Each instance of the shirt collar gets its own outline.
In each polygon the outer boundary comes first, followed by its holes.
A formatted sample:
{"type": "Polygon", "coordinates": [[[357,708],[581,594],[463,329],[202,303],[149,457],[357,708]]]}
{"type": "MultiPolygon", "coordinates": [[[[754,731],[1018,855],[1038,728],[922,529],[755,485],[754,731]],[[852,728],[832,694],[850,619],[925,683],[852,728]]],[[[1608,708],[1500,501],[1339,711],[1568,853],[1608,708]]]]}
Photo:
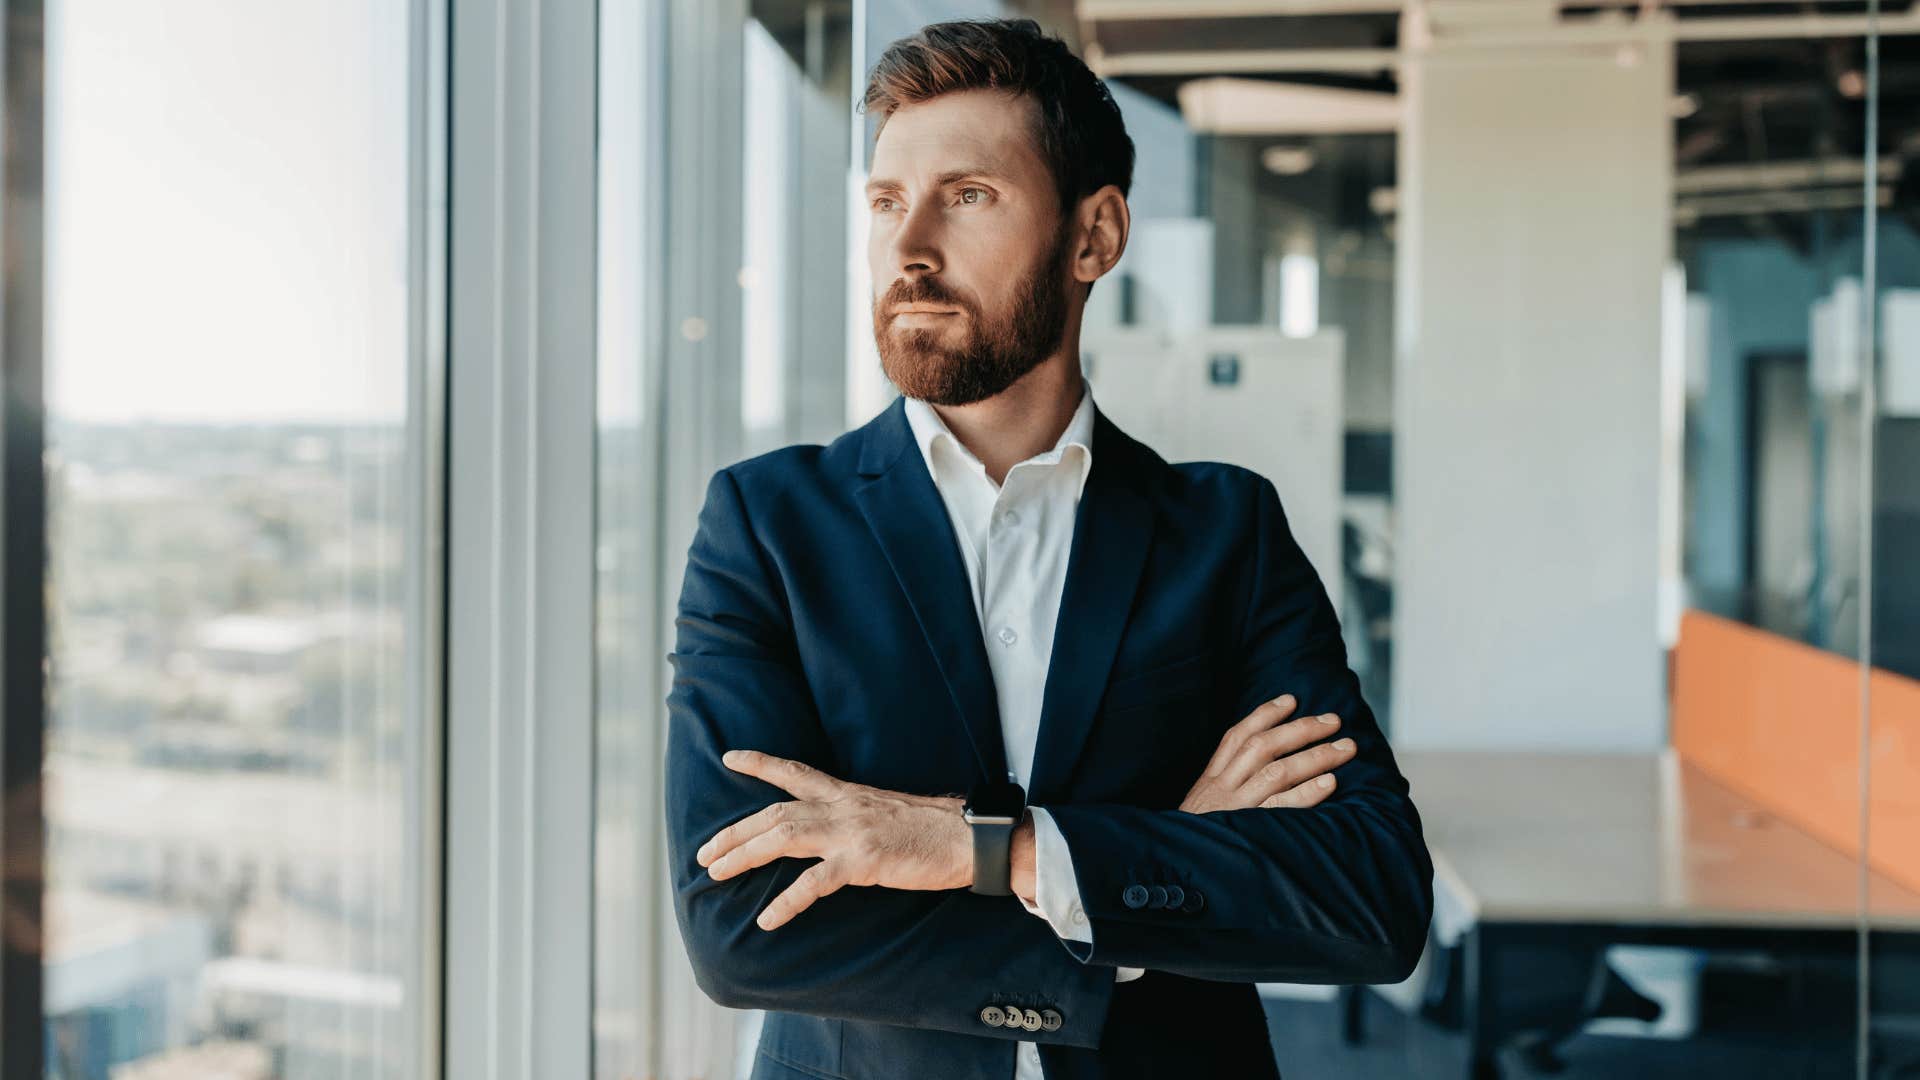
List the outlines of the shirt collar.
{"type": "MultiPolygon", "coordinates": [[[[1061,463],[1073,457],[1079,469],[1076,487],[1076,499],[1083,492],[1091,467],[1092,442],[1094,415],[1090,384],[1083,378],[1081,398],[1067,426],[1051,449],[1026,460],[1048,464],[1061,463]],[[1069,449],[1079,447],[1079,454],[1069,454],[1069,449]]],[[[939,477],[935,467],[936,447],[944,442],[970,466],[984,476],[984,466],[949,429],[936,411],[924,400],[908,397],[904,402],[904,411],[926,465],[938,483],[939,477]]]]}

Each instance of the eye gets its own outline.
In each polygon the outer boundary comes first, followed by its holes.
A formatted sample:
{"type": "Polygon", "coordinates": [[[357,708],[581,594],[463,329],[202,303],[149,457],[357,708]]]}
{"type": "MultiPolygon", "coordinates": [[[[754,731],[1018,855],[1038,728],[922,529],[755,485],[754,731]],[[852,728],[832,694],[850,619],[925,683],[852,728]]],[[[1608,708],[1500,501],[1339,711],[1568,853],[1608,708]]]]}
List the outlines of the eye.
{"type": "Polygon", "coordinates": [[[961,189],[960,195],[962,203],[975,204],[984,201],[986,193],[985,190],[975,187],[961,189]],[[970,195],[976,195],[980,197],[979,199],[970,200],[966,197],[970,195]]]}
{"type": "Polygon", "coordinates": [[[877,211],[884,211],[891,208],[891,204],[895,201],[890,197],[882,196],[875,199],[872,204],[872,208],[877,211]]]}

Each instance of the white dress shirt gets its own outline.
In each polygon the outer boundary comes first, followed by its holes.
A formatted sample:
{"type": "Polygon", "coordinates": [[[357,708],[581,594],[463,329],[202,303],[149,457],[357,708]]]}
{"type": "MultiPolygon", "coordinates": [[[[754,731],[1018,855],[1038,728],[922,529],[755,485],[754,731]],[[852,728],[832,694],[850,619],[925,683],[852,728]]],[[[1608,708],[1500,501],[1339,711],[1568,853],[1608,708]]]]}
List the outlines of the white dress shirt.
{"type": "MultiPolygon", "coordinates": [[[[1090,388],[1084,382],[1079,406],[1053,448],[1011,466],[1003,484],[995,484],[979,460],[954,436],[930,405],[908,397],[903,406],[918,446],[949,514],[963,556],[993,678],[1010,779],[1026,788],[1035,751],[1043,695],[1080,497],[1090,472],[1094,418],[1090,388]]],[[[1091,943],[1092,933],[1082,907],[1074,869],[1064,838],[1046,810],[1032,807],[1036,845],[1036,902],[1020,901],[1031,913],[1046,920],[1059,937],[1091,943]]],[[[1022,1041],[1014,1080],[1040,1080],[1042,1073],[1036,1044],[1022,1041]]],[[[1116,967],[1116,982],[1139,978],[1144,968],[1116,967]]]]}

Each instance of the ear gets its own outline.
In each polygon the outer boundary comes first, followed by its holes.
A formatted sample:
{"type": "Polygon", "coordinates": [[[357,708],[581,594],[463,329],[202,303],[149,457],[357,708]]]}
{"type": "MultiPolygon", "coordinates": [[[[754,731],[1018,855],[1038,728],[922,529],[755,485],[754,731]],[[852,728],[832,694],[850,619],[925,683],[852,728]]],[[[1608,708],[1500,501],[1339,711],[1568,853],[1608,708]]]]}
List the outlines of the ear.
{"type": "Polygon", "coordinates": [[[1116,185],[1109,184],[1082,199],[1076,211],[1077,221],[1071,256],[1071,267],[1075,280],[1089,285],[1110,271],[1120,259],[1125,249],[1130,227],[1130,213],[1125,197],[1116,185]]]}

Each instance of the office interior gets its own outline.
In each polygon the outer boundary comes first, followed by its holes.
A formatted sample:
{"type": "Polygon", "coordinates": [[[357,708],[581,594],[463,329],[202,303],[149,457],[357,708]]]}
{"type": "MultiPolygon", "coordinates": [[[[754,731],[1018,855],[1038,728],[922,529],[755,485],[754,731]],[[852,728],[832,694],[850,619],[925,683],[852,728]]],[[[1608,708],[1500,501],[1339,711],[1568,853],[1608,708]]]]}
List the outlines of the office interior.
{"type": "Polygon", "coordinates": [[[5,533],[5,740],[0,751],[0,1075],[70,1080],[746,1077],[760,1015],[717,1007],[695,987],[669,906],[659,776],[676,593],[706,478],[735,460],[857,428],[893,400],[872,344],[861,196],[874,122],[852,106],[879,52],[926,22],[1028,16],[1068,41],[1112,87],[1138,151],[1128,252],[1088,307],[1081,365],[1104,412],[1171,460],[1226,460],[1267,474],[1341,616],[1348,657],[1410,780],[1436,867],[1434,926],[1419,968],[1394,986],[1260,985],[1282,1073],[1305,1077],[1896,1077],[1920,1075],[1920,4],[1897,0],[282,0],[46,0],[5,10],[0,525],[5,533]]]}

